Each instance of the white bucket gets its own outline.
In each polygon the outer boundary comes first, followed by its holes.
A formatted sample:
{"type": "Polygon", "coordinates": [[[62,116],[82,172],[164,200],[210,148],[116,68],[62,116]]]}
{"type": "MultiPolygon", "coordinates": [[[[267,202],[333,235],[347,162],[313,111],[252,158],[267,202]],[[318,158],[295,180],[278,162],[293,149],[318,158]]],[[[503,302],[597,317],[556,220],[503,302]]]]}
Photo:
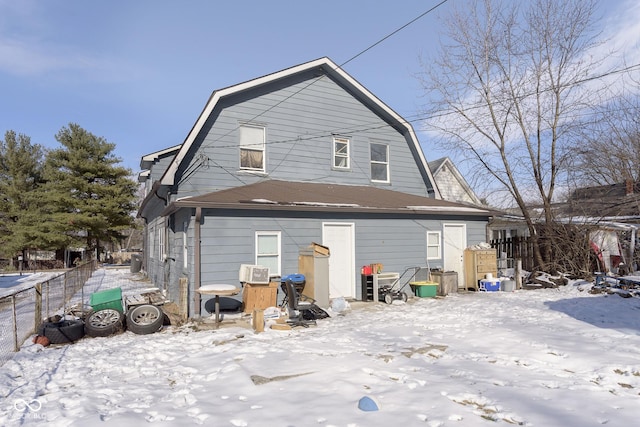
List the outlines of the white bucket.
{"type": "Polygon", "coordinates": [[[485,279],[489,279],[487,280],[493,279],[493,277],[492,273],[489,273],[485,274],[485,279]]]}
{"type": "Polygon", "coordinates": [[[516,284],[515,280],[505,280],[501,281],[501,290],[505,292],[511,292],[515,291],[516,284]]]}

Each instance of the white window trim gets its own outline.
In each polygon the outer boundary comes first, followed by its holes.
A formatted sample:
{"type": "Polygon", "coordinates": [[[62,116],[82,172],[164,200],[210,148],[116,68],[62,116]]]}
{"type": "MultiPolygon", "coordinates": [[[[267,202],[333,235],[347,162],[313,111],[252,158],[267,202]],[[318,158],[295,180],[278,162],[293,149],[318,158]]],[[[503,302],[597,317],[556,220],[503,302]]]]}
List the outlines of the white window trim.
{"type": "Polygon", "coordinates": [[[188,269],[188,222],[185,221],[183,224],[183,269],[188,269]]]}
{"type": "Polygon", "coordinates": [[[332,147],[332,168],[340,170],[351,170],[351,164],[350,160],[351,160],[350,152],[351,142],[349,138],[341,137],[334,137],[332,147]],[[346,155],[336,153],[336,143],[341,143],[346,145],[347,149],[346,150],[346,155]],[[336,165],[336,158],[346,159],[346,166],[340,166],[336,165]]]}
{"type": "Polygon", "coordinates": [[[259,254],[259,250],[258,243],[260,236],[277,236],[277,254],[272,254],[277,256],[277,271],[270,271],[270,276],[277,276],[281,275],[281,263],[282,259],[281,240],[281,231],[255,231],[255,264],[260,266],[260,262],[258,260],[259,255],[267,255],[265,254],[259,254]]]}
{"type": "MultiPolygon", "coordinates": [[[[238,158],[239,166],[240,170],[244,171],[257,172],[265,172],[266,168],[266,126],[257,124],[243,123],[238,126],[241,128],[245,128],[262,129],[262,141],[259,147],[251,148],[247,146],[243,147],[242,142],[240,135],[239,136],[239,147],[238,158]],[[262,152],[262,168],[257,168],[243,167],[241,163],[241,156],[242,150],[253,151],[255,152],[260,151],[262,152]]],[[[253,146],[255,144],[248,144],[249,146],[253,146]]]]}
{"type": "Polygon", "coordinates": [[[440,231],[427,231],[426,236],[426,255],[428,260],[431,259],[431,260],[442,259],[442,240],[440,231]],[[438,255],[436,256],[429,256],[429,248],[432,248],[436,246],[438,255]],[[437,236],[437,245],[430,244],[430,236],[434,235],[437,236]]]}
{"type": "Polygon", "coordinates": [[[159,260],[165,260],[166,255],[165,240],[165,234],[166,230],[164,224],[159,227],[158,228],[158,248],[159,260]]]}
{"type": "Polygon", "coordinates": [[[156,234],[156,228],[154,227],[150,227],[149,230],[149,248],[150,248],[149,252],[149,256],[151,259],[155,259],[155,252],[156,234]]]}
{"type": "MultiPolygon", "coordinates": [[[[386,169],[386,173],[387,179],[385,180],[374,179],[372,175],[371,177],[371,181],[374,182],[390,183],[390,169],[389,164],[390,166],[389,155],[389,145],[384,143],[374,142],[369,143],[372,145],[380,145],[385,146],[386,150],[386,162],[376,161],[372,159],[370,159],[371,165],[376,164],[385,165],[386,169]]],[[[370,149],[371,151],[371,146],[370,149]]]]}

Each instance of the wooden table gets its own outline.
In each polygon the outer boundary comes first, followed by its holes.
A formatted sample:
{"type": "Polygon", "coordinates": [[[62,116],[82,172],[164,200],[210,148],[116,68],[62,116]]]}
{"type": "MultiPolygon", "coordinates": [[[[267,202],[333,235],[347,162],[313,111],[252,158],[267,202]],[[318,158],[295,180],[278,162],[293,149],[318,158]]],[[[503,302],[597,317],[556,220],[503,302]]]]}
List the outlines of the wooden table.
{"type": "Polygon", "coordinates": [[[240,291],[240,289],[233,285],[227,284],[210,284],[201,286],[201,287],[195,291],[205,295],[215,295],[215,322],[216,330],[219,326],[219,313],[220,307],[219,300],[220,296],[230,296],[238,294],[240,291]]]}

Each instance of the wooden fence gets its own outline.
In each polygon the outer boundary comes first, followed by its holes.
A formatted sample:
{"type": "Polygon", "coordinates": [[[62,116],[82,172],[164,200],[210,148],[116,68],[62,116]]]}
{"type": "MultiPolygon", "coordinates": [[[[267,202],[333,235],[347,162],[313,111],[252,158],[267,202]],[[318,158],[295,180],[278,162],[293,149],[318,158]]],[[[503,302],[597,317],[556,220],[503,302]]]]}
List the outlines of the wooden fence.
{"type": "Polygon", "coordinates": [[[508,260],[522,260],[522,268],[527,271],[532,271],[535,267],[535,261],[533,253],[533,246],[530,239],[526,237],[513,237],[511,238],[492,240],[490,242],[491,247],[496,249],[497,251],[498,258],[505,258],[508,260]]]}

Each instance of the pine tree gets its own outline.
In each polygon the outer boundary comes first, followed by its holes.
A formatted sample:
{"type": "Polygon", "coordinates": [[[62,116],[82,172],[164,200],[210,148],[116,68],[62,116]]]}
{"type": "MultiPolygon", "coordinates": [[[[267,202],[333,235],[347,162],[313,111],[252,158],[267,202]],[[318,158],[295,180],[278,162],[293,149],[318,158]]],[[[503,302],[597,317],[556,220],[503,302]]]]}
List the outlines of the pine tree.
{"type": "Polygon", "coordinates": [[[39,145],[32,145],[29,137],[22,134],[17,134],[13,131],[6,131],[4,141],[0,141],[0,244],[4,255],[11,258],[26,249],[46,246],[45,240],[41,239],[42,214],[38,200],[35,194],[41,182],[41,178],[43,158],[43,148],[39,145]]]}
{"type": "Polygon", "coordinates": [[[131,170],[118,166],[121,160],[112,154],[115,145],[86,131],[78,125],[72,123],[58,131],[56,139],[63,147],[49,151],[46,159],[44,176],[46,180],[41,196],[52,208],[50,214],[52,225],[51,229],[71,240],[78,246],[83,247],[90,251],[100,248],[100,242],[116,241],[122,238],[122,231],[132,228],[134,219],[131,214],[135,209],[135,198],[137,183],[130,178],[131,170]]]}

